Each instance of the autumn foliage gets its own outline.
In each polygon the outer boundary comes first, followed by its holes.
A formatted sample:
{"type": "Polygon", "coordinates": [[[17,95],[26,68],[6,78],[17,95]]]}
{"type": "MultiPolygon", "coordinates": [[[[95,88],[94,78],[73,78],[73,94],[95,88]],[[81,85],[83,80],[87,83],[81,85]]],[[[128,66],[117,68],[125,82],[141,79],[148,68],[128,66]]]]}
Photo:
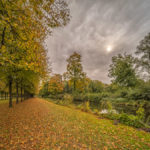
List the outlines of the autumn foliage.
{"type": "Polygon", "coordinates": [[[47,74],[49,74],[48,60],[47,55],[47,51],[46,47],[44,43],[48,35],[50,35],[54,28],[59,27],[65,26],[69,22],[70,16],[69,10],[66,2],[62,0],[39,0],[41,1],[33,0],[17,0],[9,1],[1,0],[0,3],[0,75],[2,76],[2,80],[5,85],[1,92],[6,92],[7,86],[9,90],[9,107],[12,107],[12,102],[13,94],[16,93],[16,103],[18,103],[18,98],[21,94],[21,102],[24,95],[30,96],[34,95],[38,89],[38,85],[39,81],[47,77],[47,74]],[[14,86],[17,90],[12,90],[14,86]]]}
{"type": "Polygon", "coordinates": [[[147,150],[150,149],[150,134],[143,131],[139,131],[130,127],[122,125],[113,125],[113,122],[108,120],[95,118],[95,116],[72,109],[65,107],[60,106],[40,99],[31,99],[29,100],[14,106],[15,108],[9,109],[5,103],[1,103],[0,106],[0,149],[14,150],[19,149],[35,150],[50,149],[84,149],[82,150],[91,149],[98,149],[102,150],[111,149],[115,150],[117,149],[121,150],[128,149],[132,150],[139,149],[147,150]]]}
{"type": "Polygon", "coordinates": [[[62,93],[64,89],[63,81],[62,80],[62,76],[58,74],[55,75],[51,77],[49,82],[48,83],[48,91],[51,92],[49,93],[54,95],[62,93]]]}

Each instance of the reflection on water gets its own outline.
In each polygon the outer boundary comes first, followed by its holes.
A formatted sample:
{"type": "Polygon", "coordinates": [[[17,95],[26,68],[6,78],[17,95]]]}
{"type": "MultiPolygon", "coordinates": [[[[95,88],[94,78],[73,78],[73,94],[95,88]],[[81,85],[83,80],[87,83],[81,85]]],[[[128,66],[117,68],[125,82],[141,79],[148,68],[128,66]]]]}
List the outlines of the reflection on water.
{"type": "Polygon", "coordinates": [[[111,113],[115,114],[118,114],[119,112],[118,111],[114,109],[109,111],[110,110],[104,109],[99,113],[104,114],[111,113]]]}
{"type": "MultiPolygon", "coordinates": [[[[123,105],[124,106],[120,105],[122,106],[117,105],[113,105],[113,110],[110,111],[114,111],[111,113],[120,113],[125,112],[123,113],[131,114],[135,115],[136,114],[136,110],[137,109],[133,108],[133,106],[131,106],[123,105]]],[[[100,104],[98,103],[93,102],[89,102],[90,106],[91,111],[92,110],[96,109],[100,111],[100,104]]],[[[78,106],[79,105],[83,104],[85,102],[79,101],[74,101],[73,103],[78,106]]],[[[102,113],[108,113],[108,110],[104,110],[106,109],[102,110],[102,113]]]]}
{"type": "MultiPolygon", "coordinates": [[[[89,102],[91,110],[98,109],[96,110],[100,110],[100,104],[93,102],[89,102]]],[[[73,101],[74,104],[78,106],[79,105],[83,104],[85,102],[79,101],[73,101]]]]}

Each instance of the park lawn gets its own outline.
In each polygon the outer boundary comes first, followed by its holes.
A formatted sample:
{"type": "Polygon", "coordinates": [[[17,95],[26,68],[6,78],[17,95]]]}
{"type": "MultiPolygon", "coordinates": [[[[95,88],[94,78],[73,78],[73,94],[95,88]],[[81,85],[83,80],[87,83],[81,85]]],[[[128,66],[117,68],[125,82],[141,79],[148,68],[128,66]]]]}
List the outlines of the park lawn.
{"type": "MultiPolygon", "coordinates": [[[[8,105],[8,100],[2,99],[0,99],[0,104],[2,104],[7,103],[8,105]]],[[[13,98],[12,101],[13,103],[17,100],[13,98]]]]}
{"type": "Polygon", "coordinates": [[[9,150],[9,149],[14,150],[39,150],[57,150],[61,149],[66,150],[78,149],[93,150],[97,149],[104,150],[117,150],[115,149],[124,150],[150,150],[150,134],[143,131],[138,131],[137,129],[119,124],[120,125],[113,125],[113,122],[109,120],[96,118],[96,116],[63,106],[57,105],[53,103],[37,98],[33,98],[25,101],[17,105],[15,103],[13,108],[8,109],[8,104],[4,103],[0,103],[0,149],[9,150]]]}

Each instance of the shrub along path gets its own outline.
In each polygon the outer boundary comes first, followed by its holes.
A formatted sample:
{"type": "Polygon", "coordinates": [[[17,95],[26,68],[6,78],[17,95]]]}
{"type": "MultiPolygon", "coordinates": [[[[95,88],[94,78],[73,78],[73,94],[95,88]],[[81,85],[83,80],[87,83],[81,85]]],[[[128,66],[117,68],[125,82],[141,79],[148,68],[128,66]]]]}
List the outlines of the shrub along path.
{"type": "Polygon", "coordinates": [[[123,149],[137,150],[135,149],[144,150],[150,150],[150,134],[143,131],[139,131],[130,127],[122,125],[114,125],[111,121],[103,119],[98,119],[93,115],[76,110],[54,104],[41,99],[33,98],[25,101],[17,105],[10,109],[8,108],[8,104],[4,103],[0,103],[0,149],[9,150],[24,150],[47,150],[52,149],[56,150],[63,149],[70,149],[68,150],[79,149],[87,150],[94,149],[100,149],[104,150],[111,149],[119,149],[119,150],[123,149]]]}

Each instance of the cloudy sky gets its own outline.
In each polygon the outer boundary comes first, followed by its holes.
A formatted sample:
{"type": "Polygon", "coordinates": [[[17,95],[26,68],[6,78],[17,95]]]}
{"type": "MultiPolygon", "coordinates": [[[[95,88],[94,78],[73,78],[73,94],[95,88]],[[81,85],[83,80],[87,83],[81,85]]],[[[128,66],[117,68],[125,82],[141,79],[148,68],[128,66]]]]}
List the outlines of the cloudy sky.
{"type": "Polygon", "coordinates": [[[109,83],[108,71],[112,56],[122,53],[126,52],[132,54],[135,52],[136,47],[139,42],[150,30],[150,0],[68,0],[69,7],[71,12],[71,21],[67,26],[63,28],[55,29],[52,36],[49,37],[46,41],[48,49],[48,54],[52,63],[52,69],[54,73],[59,73],[61,74],[66,71],[66,59],[75,51],[79,52],[82,56],[82,62],[84,70],[90,78],[100,80],[105,83],[109,83]]]}

